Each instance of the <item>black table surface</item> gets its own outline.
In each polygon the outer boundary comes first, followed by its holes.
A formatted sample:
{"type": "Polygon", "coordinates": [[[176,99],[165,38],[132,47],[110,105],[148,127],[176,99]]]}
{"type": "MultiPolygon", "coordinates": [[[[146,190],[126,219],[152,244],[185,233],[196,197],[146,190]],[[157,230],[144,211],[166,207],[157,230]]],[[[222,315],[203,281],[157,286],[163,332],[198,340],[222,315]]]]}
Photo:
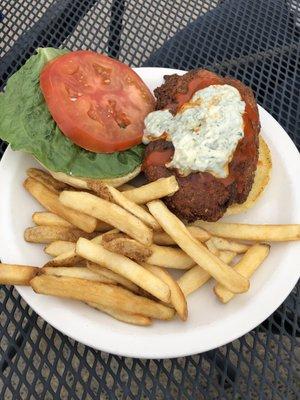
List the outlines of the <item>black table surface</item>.
{"type": "MultiPolygon", "coordinates": [[[[242,80],[254,90],[258,102],[276,118],[299,148],[300,144],[300,70],[299,61],[300,3],[296,0],[184,0],[59,0],[2,0],[0,7],[0,48],[1,53],[0,76],[2,89],[9,77],[41,46],[66,47],[70,49],[90,49],[105,53],[133,66],[161,66],[188,70],[197,67],[205,67],[222,74],[227,74],[242,80]]],[[[1,309],[0,324],[0,399],[296,399],[300,399],[300,385],[300,285],[298,284],[283,304],[262,324],[241,338],[227,345],[206,353],[169,360],[143,360],[119,357],[89,348],[67,337],[53,328],[35,313],[20,297],[13,287],[0,286],[1,309]]],[[[0,158],[7,146],[0,141],[0,158]]]]}

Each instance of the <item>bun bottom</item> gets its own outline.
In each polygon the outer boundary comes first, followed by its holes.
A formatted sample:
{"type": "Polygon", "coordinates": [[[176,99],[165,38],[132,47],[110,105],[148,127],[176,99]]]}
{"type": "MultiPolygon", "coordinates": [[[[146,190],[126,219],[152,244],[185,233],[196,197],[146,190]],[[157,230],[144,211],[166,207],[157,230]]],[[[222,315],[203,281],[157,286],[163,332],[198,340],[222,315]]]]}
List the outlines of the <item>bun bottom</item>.
{"type": "Polygon", "coordinates": [[[268,146],[260,134],[259,139],[259,156],[253,184],[250,192],[245,202],[241,204],[234,204],[229,207],[228,208],[225,214],[225,216],[238,214],[246,211],[253,206],[260,196],[269,182],[272,166],[271,154],[268,146]]]}
{"type": "Polygon", "coordinates": [[[105,183],[109,185],[114,187],[118,187],[126,183],[134,178],[139,174],[141,170],[141,165],[135,169],[135,170],[128,174],[124,176],[116,178],[108,179],[92,179],[80,177],[71,176],[66,174],[62,172],[53,172],[48,170],[51,175],[56,179],[69,185],[81,189],[91,189],[96,186],[102,183],[105,183]]]}

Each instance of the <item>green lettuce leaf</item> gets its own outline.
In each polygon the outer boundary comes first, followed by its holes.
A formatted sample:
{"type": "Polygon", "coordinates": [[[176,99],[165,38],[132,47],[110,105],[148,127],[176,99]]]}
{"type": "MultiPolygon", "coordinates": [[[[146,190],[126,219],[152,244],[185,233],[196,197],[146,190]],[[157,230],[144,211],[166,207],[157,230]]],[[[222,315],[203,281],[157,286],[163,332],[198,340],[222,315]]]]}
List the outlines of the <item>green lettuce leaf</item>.
{"type": "Polygon", "coordinates": [[[1,112],[0,123],[0,139],[9,142],[13,150],[21,150],[31,154],[47,168],[55,172],[61,172],[80,177],[99,178],[116,178],[128,174],[141,164],[145,146],[139,145],[125,151],[110,154],[100,153],[94,153],[83,149],[73,143],[66,137],[62,133],[50,115],[39,86],[39,75],[45,64],[58,56],[65,54],[69,50],[49,48],[41,48],[9,79],[4,93],[0,93],[0,108],[1,112]]]}

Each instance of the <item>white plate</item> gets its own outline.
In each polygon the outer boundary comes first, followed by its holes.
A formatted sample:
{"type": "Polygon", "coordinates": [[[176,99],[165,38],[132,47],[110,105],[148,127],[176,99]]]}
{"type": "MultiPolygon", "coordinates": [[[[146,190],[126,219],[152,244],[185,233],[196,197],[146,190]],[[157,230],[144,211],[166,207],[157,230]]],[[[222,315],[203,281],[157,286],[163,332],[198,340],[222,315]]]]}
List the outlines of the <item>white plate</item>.
{"type": "MultiPolygon", "coordinates": [[[[283,302],[293,288],[299,278],[300,264],[300,243],[273,244],[269,257],[251,280],[251,287],[248,293],[237,296],[227,305],[219,304],[212,292],[212,283],[208,284],[200,290],[189,297],[189,320],[184,323],[176,319],[170,322],[155,321],[151,327],[136,327],[119,322],[79,302],[35,294],[30,288],[18,286],[17,290],[28,304],[43,318],[60,331],[81,342],[97,349],[120,355],[143,358],[168,358],[188,355],[207,351],[225,344],[245,334],[264,320],[283,302]]],[[[268,143],[272,153],[273,163],[272,178],[265,192],[254,208],[242,215],[228,218],[226,220],[253,223],[300,223],[300,189],[299,185],[300,167],[300,159],[298,151],[284,130],[263,108],[259,107],[263,136],[268,143]]],[[[32,224],[31,216],[34,211],[41,209],[39,205],[22,187],[26,169],[38,165],[31,156],[18,152],[13,152],[8,148],[1,161],[0,168],[1,185],[0,208],[0,222],[1,256],[2,262],[41,266],[49,259],[43,252],[43,246],[26,243],[23,239],[23,230],[32,224]]],[[[152,90],[163,82],[163,75],[181,71],[158,68],[137,68],[137,72],[152,90]]]]}

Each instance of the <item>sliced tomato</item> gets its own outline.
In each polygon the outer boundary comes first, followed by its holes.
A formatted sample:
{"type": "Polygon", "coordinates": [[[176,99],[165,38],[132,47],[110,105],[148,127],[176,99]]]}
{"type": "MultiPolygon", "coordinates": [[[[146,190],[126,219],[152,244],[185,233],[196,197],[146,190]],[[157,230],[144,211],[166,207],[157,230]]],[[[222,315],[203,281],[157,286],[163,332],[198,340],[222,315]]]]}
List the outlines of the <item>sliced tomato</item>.
{"type": "Polygon", "coordinates": [[[223,78],[207,70],[200,70],[198,75],[197,73],[194,78],[189,82],[187,91],[183,93],[179,92],[176,95],[177,110],[176,111],[180,109],[182,105],[189,101],[192,97],[196,91],[203,89],[211,85],[217,85],[223,83],[223,78]]]}
{"type": "Polygon", "coordinates": [[[141,143],[145,116],[153,110],[155,101],[150,91],[138,75],[128,66],[107,56],[90,51],[75,51],[57,58],[45,66],[40,75],[40,86],[49,110],[53,118],[65,136],[81,147],[94,152],[110,152],[125,150],[137,144],[141,143]]]}
{"type": "Polygon", "coordinates": [[[174,149],[172,148],[168,148],[170,149],[165,149],[160,151],[156,150],[148,154],[143,163],[143,169],[145,169],[150,166],[159,166],[164,165],[168,162],[172,160],[171,159],[174,153],[174,149]]]}

